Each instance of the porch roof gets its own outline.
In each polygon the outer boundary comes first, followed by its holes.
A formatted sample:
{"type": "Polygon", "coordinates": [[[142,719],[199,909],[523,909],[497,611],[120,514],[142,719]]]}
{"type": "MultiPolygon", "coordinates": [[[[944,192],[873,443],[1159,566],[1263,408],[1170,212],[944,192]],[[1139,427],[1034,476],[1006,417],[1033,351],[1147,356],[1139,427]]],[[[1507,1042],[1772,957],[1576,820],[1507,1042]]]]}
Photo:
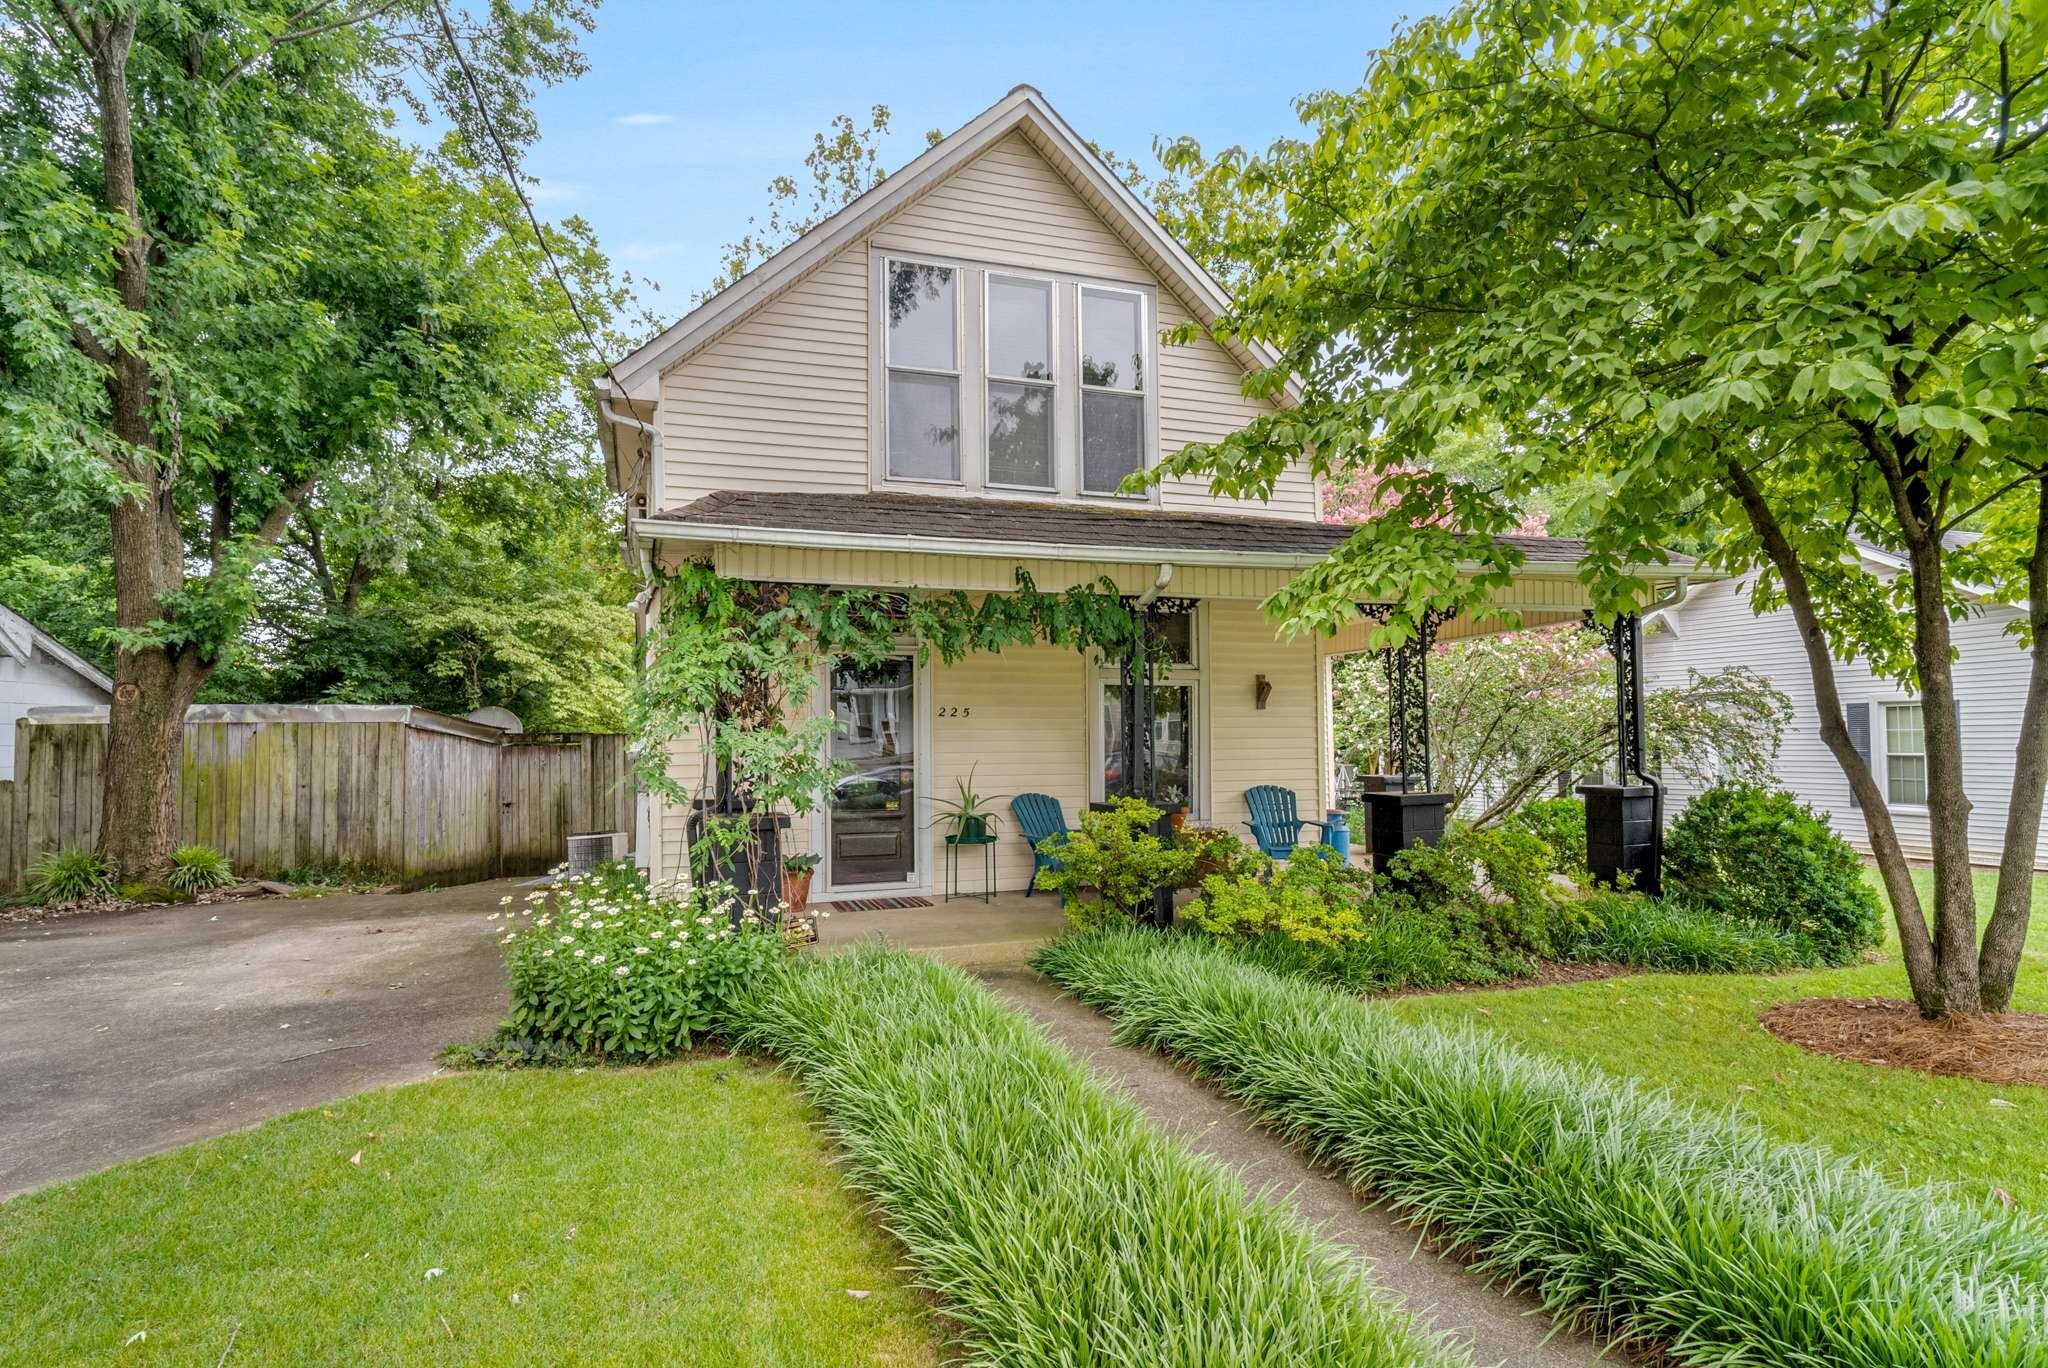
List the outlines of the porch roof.
{"type": "MultiPolygon", "coordinates": [[[[1077,560],[1171,559],[1178,562],[1306,568],[1345,540],[1352,529],[1343,525],[1252,515],[888,492],[850,494],[719,490],[679,508],[664,510],[636,520],[641,535],[675,540],[1077,560]]],[[[1509,535],[1495,539],[1522,550],[1524,574],[1573,574],[1585,553],[1580,539],[1509,535]]],[[[1670,577],[1692,573],[1692,559],[1672,552],[1665,563],[1645,568],[1654,576],[1670,577]]]]}

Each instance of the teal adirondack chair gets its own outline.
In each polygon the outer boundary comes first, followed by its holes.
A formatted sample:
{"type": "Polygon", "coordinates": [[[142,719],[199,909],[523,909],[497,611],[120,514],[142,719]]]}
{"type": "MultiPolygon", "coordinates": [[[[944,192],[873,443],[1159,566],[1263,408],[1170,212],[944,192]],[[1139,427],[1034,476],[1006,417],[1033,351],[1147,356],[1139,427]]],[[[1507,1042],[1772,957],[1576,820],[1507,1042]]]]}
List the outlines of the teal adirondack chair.
{"type": "Polygon", "coordinates": [[[1327,823],[1299,817],[1296,793],[1284,787],[1264,785],[1245,790],[1244,797],[1251,814],[1250,827],[1257,845],[1262,852],[1275,859],[1287,859],[1301,842],[1302,827],[1313,826],[1321,830],[1325,840],[1329,834],[1327,823]]]}
{"type": "Polygon", "coordinates": [[[1026,792],[1013,798],[1010,805],[1021,833],[1031,848],[1034,861],[1032,883],[1026,888],[1027,896],[1036,891],[1036,875],[1043,869],[1060,867],[1059,860],[1038,850],[1039,844],[1048,838],[1066,836],[1070,831],[1058,801],[1049,795],[1026,792]]]}

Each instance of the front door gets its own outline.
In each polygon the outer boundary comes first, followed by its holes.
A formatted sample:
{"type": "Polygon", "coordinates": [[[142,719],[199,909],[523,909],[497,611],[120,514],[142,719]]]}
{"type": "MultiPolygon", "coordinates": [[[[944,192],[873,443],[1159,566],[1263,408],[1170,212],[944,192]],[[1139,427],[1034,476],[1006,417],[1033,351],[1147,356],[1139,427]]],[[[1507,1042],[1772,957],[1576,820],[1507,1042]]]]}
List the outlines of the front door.
{"type": "Polygon", "coordinates": [[[827,811],[828,843],[827,885],[833,889],[912,884],[917,872],[919,840],[917,796],[918,746],[914,659],[905,655],[890,657],[866,669],[842,658],[831,670],[829,706],[839,725],[830,745],[831,759],[845,763],[848,771],[835,781],[827,811]]]}

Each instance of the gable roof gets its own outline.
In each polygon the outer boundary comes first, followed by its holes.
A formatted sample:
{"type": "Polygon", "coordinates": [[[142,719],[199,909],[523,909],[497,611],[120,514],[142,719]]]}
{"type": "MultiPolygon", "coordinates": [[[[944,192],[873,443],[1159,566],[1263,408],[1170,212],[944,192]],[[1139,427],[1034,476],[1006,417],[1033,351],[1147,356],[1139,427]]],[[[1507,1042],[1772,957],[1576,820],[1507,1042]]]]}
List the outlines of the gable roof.
{"type": "Polygon", "coordinates": [[[86,683],[111,696],[113,682],[107,675],[42,631],[26,618],[0,604],[0,654],[12,656],[26,664],[39,652],[68,669],[86,683]]]}
{"type": "MultiPolygon", "coordinates": [[[[1011,133],[1020,132],[1203,324],[1212,323],[1228,306],[1229,294],[1186,251],[1033,86],[1020,84],[994,105],[788,245],[612,367],[624,394],[605,375],[595,382],[601,397],[645,403],[658,398],[659,377],[796,283],[839,250],[854,243],[1011,133]]],[[[1278,357],[1262,345],[1229,343],[1225,347],[1247,369],[1271,366],[1278,357]]]]}

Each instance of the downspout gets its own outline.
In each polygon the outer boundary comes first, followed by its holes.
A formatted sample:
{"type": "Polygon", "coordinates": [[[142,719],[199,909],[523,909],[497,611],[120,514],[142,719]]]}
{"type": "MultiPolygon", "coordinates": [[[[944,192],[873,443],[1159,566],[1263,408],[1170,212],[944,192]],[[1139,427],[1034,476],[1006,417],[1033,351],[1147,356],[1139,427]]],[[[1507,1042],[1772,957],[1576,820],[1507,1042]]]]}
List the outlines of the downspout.
{"type": "MultiPolygon", "coordinates": [[[[621,554],[628,572],[636,572],[641,586],[632,601],[636,650],[644,656],[649,636],[649,610],[656,586],[652,549],[634,539],[632,528],[633,507],[629,506],[622,532],[621,554]]],[[[634,862],[640,869],[653,872],[654,818],[652,796],[643,785],[636,785],[634,809],[634,862]]],[[[599,409],[604,420],[618,426],[632,428],[646,435],[649,443],[648,466],[656,472],[662,469],[662,433],[655,425],[613,408],[609,399],[600,392],[599,409]]],[[[641,503],[645,502],[646,470],[641,473],[641,503]]]]}
{"type": "Polygon", "coordinates": [[[1173,577],[1176,568],[1170,563],[1160,563],[1154,583],[1138,597],[1134,604],[1135,609],[1142,611],[1158,599],[1173,577]]]}

